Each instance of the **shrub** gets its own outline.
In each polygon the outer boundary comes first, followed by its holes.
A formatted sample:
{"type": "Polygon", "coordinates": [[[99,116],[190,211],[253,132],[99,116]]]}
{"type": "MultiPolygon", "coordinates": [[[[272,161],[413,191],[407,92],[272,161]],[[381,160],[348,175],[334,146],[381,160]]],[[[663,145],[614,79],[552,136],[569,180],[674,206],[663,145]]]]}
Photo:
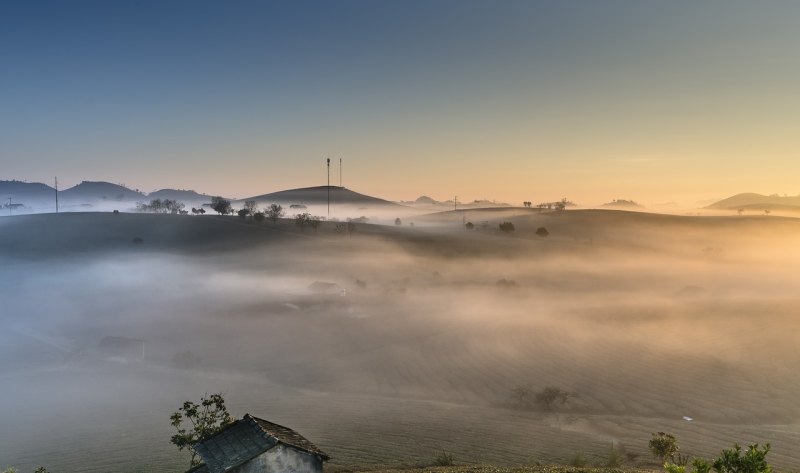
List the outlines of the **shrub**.
{"type": "Polygon", "coordinates": [[[721,456],[712,463],[712,468],[718,473],[772,473],[772,468],[766,461],[766,456],[770,450],[770,444],[766,444],[763,448],[759,448],[759,444],[750,445],[746,451],[742,454],[742,448],[736,443],[733,449],[723,450],[721,456]]]}
{"type": "Polygon", "coordinates": [[[468,230],[473,230],[475,226],[472,222],[468,222],[465,224],[465,228],[468,230]]]}
{"type": "Polygon", "coordinates": [[[679,448],[676,438],[671,434],[663,432],[653,433],[648,445],[649,448],[654,457],[658,459],[661,463],[665,463],[667,459],[674,459],[674,455],[678,452],[679,448]]]}
{"type": "Polygon", "coordinates": [[[570,465],[577,468],[581,468],[585,467],[588,463],[588,462],[583,452],[578,451],[575,455],[572,460],[571,459],[570,465]]]}
{"type": "Polygon", "coordinates": [[[401,226],[402,224],[402,222],[400,218],[396,218],[394,222],[396,226],[401,226]]]}
{"type": "Polygon", "coordinates": [[[455,463],[454,455],[443,451],[435,457],[432,463],[433,466],[453,466],[455,463]]]}
{"type": "Polygon", "coordinates": [[[500,224],[499,223],[499,228],[502,232],[506,233],[510,233],[514,231],[515,231],[515,227],[513,223],[511,222],[504,222],[500,224]]]}
{"type": "Polygon", "coordinates": [[[713,466],[709,461],[703,458],[695,458],[693,461],[693,473],[710,473],[713,466]]]}
{"type": "Polygon", "coordinates": [[[673,463],[666,462],[664,465],[664,469],[666,473],[686,473],[686,467],[682,465],[677,465],[673,463]]]}
{"type": "Polygon", "coordinates": [[[549,235],[549,231],[544,227],[539,227],[535,232],[537,236],[542,237],[546,237],[549,235]]]}
{"type": "Polygon", "coordinates": [[[622,466],[624,462],[624,454],[622,450],[618,448],[612,442],[606,461],[605,466],[611,468],[618,468],[622,466]]]}
{"type": "Polygon", "coordinates": [[[253,217],[256,222],[262,222],[264,221],[266,217],[264,213],[260,211],[253,213],[253,217]]]}
{"type": "Polygon", "coordinates": [[[242,218],[243,218],[249,215],[249,210],[245,208],[244,208],[237,211],[237,215],[242,218]]]}

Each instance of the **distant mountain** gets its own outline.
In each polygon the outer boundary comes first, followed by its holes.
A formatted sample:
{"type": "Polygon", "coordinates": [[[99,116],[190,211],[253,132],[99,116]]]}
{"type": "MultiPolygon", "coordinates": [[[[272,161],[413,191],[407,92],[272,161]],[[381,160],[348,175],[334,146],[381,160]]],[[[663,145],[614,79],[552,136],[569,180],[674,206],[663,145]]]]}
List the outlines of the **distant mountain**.
{"type": "Polygon", "coordinates": [[[12,180],[0,181],[0,204],[7,202],[10,197],[14,203],[15,202],[26,204],[29,201],[38,201],[43,200],[52,201],[55,197],[55,189],[42,183],[34,183],[12,180]]]}
{"type": "Polygon", "coordinates": [[[800,196],[780,196],[776,194],[767,196],[755,193],[741,193],[714,203],[706,207],[711,209],[734,210],[742,209],[761,210],[774,210],[778,209],[785,210],[800,210],[800,196]]]}
{"type": "Polygon", "coordinates": [[[255,196],[237,201],[242,202],[246,200],[254,200],[260,204],[265,204],[276,203],[284,205],[298,204],[309,205],[323,205],[327,203],[328,195],[328,190],[330,190],[330,203],[339,205],[343,204],[355,206],[379,206],[400,207],[399,204],[382,199],[358,193],[343,187],[331,186],[317,186],[287,190],[255,196]]]}
{"type": "Polygon", "coordinates": [[[614,199],[613,201],[606,203],[602,204],[603,207],[622,208],[643,208],[643,206],[631,200],[619,199],[614,199]]]}
{"type": "Polygon", "coordinates": [[[428,196],[422,196],[418,197],[414,202],[416,204],[435,204],[438,202],[437,201],[428,196]]]}
{"type": "Polygon", "coordinates": [[[143,193],[129,189],[121,185],[100,181],[84,181],[79,184],[71,188],[59,192],[59,196],[65,200],[70,201],[137,201],[142,200],[147,196],[143,193]]]}
{"type": "Polygon", "coordinates": [[[162,189],[157,191],[149,193],[147,196],[148,199],[167,199],[185,202],[210,202],[211,196],[199,193],[193,190],[162,189]]]}

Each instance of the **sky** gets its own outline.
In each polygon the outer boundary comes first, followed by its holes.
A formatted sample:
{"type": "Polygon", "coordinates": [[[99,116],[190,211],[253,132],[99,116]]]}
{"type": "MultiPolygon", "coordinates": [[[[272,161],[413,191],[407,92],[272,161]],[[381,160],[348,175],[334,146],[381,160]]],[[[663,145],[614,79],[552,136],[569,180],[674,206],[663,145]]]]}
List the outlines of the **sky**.
{"type": "Polygon", "coordinates": [[[0,178],[49,182],[57,175],[63,188],[87,180],[105,180],[148,191],[169,187],[242,198],[288,188],[326,184],[325,158],[332,157],[331,184],[339,184],[338,159],[343,159],[343,184],[353,190],[394,200],[410,200],[424,194],[442,200],[550,201],[564,197],[587,206],[622,198],[649,204],[676,202],[687,205],[743,192],[800,194],[800,87],[800,2],[688,1],[366,1],[66,1],[8,0],[0,2],[0,178]]]}

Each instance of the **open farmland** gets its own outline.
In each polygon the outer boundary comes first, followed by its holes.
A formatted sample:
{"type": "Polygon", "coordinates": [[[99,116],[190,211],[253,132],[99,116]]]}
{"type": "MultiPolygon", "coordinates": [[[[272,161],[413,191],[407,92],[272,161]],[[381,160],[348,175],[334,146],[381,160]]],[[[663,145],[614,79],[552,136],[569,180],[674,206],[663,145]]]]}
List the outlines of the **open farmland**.
{"type": "Polygon", "coordinates": [[[358,225],[351,236],[326,222],[317,230],[297,227],[289,220],[259,224],[240,218],[101,214],[41,215],[0,219],[1,380],[6,389],[0,435],[0,463],[26,468],[44,463],[54,471],[179,471],[188,461],[169,444],[168,417],[184,399],[196,399],[205,392],[224,392],[235,416],[248,412],[294,427],[332,456],[331,467],[378,466],[408,467],[426,463],[443,450],[454,454],[457,462],[500,465],[567,462],[580,450],[592,462],[602,464],[612,443],[636,456],[630,466],[650,466],[647,444],[651,431],[669,431],[680,439],[683,453],[711,456],[734,443],[772,442],[771,460],[781,469],[800,469],[800,383],[794,374],[800,358],[795,329],[800,306],[795,243],[800,235],[800,220],[763,217],[680,217],[616,211],[572,211],[553,213],[510,209],[444,213],[415,218],[415,227],[358,225]],[[552,385],[575,395],[551,412],[519,406],[511,395],[517,387],[543,388],[552,385]],[[109,335],[144,340],[143,360],[108,360],[98,353],[98,342],[109,335]],[[500,221],[513,221],[517,231],[506,235],[496,230],[500,221]],[[309,289],[315,281],[336,283],[333,292],[309,289]],[[461,224],[465,219],[486,225],[466,232],[461,224]],[[542,225],[550,231],[545,239],[534,232],[542,225]]]}

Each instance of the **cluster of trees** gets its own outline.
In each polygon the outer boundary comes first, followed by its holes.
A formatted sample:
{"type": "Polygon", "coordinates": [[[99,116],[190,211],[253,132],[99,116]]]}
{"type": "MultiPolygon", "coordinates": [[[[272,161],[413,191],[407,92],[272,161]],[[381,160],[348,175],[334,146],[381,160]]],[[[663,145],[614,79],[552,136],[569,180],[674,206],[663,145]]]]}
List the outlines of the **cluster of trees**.
{"type": "Polygon", "coordinates": [[[191,210],[191,213],[195,215],[201,215],[206,213],[205,209],[201,208],[197,209],[193,207],[191,210]]]}
{"type": "Polygon", "coordinates": [[[321,217],[312,215],[307,212],[306,212],[295,215],[295,224],[299,227],[303,228],[308,225],[316,231],[317,231],[322,219],[321,217]]]}
{"type": "MultiPolygon", "coordinates": [[[[556,202],[545,202],[537,204],[535,207],[540,210],[554,210],[561,211],[565,210],[567,206],[574,206],[575,204],[567,199],[566,197],[561,200],[556,202]]],[[[528,201],[523,202],[523,206],[529,208],[533,207],[532,202],[528,201]]]]}
{"type": "MultiPolygon", "coordinates": [[[[770,443],[762,447],[757,444],[750,445],[745,451],[739,444],[734,444],[732,449],[724,449],[716,459],[710,460],[700,457],[695,457],[692,462],[692,473],[759,473],[772,473],[773,469],[765,459],[771,448],[770,443]]],[[[688,455],[680,455],[678,441],[672,434],[662,432],[652,433],[648,446],[654,457],[662,462],[666,473],[685,473],[689,459],[688,455]]]]}
{"type": "Polygon", "coordinates": [[[507,233],[511,233],[515,231],[515,227],[513,223],[511,222],[504,222],[499,224],[499,228],[501,232],[507,233]]]}
{"type": "Polygon", "coordinates": [[[184,214],[189,212],[184,211],[185,205],[184,203],[170,199],[154,199],[147,203],[137,203],[136,207],[138,212],[173,214],[184,214]]]}
{"type": "Polygon", "coordinates": [[[512,407],[524,410],[538,410],[548,412],[553,412],[560,406],[565,405],[572,398],[578,396],[574,393],[571,393],[554,386],[548,386],[535,393],[532,388],[528,386],[518,386],[512,390],[512,407]]]}

